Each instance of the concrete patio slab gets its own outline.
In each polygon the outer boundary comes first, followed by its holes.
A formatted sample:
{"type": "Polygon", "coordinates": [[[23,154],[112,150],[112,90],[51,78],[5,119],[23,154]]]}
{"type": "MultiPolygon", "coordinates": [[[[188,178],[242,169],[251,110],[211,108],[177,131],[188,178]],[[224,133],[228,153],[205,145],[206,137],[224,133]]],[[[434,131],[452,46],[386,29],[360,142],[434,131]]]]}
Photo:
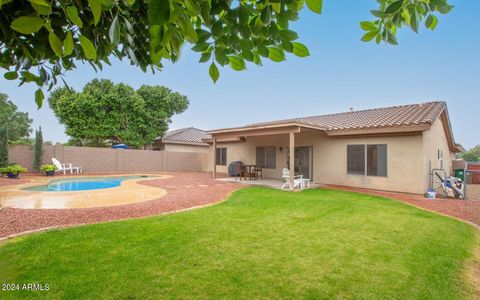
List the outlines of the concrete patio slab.
{"type": "MultiPolygon", "coordinates": [[[[218,181],[225,182],[232,182],[249,185],[269,187],[277,189],[281,189],[282,186],[285,182],[279,179],[263,178],[264,179],[250,180],[241,180],[237,178],[233,177],[225,177],[223,178],[219,178],[215,179],[218,181]]],[[[314,183],[310,183],[310,188],[318,188],[322,186],[319,184],[314,183]]]]}

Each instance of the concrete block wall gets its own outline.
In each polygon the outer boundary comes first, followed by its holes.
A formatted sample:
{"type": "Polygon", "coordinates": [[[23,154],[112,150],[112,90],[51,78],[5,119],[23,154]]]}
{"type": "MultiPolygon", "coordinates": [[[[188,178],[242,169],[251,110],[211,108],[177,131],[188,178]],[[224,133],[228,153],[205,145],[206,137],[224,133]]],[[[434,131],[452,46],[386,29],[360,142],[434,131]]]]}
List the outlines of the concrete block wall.
{"type": "MultiPolygon", "coordinates": [[[[61,145],[44,145],[43,164],[51,164],[51,158],[54,157],[63,163],[71,163],[75,166],[81,166],[86,173],[111,173],[146,172],[177,171],[207,171],[208,153],[202,153],[170,152],[162,151],[101,148],[65,146],[61,145]]],[[[17,163],[27,168],[30,172],[34,172],[33,165],[34,150],[32,145],[13,145],[9,147],[9,161],[17,163]]]]}

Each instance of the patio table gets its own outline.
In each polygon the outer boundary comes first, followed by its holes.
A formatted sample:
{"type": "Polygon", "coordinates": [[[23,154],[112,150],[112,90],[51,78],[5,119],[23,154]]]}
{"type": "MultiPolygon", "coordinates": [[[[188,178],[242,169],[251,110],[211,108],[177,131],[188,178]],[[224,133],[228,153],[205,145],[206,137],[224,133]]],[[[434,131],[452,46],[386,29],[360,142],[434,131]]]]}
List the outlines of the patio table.
{"type": "Polygon", "coordinates": [[[246,180],[247,176],[249,180],[253,180],[252,179],[256,180],[257,178],[257,174],[255,170],[256,170],[257,166],[255,165],[249,165],[247,164],[243,166],[245,168],[245,172],[244,175],[246,180]]]}

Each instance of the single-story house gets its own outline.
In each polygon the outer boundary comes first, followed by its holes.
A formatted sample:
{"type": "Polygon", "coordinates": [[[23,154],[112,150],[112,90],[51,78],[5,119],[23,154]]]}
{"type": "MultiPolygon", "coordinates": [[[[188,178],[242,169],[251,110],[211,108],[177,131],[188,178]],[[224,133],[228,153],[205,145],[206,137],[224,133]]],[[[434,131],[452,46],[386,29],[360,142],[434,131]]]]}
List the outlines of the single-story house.
{"type": "Polygon", "coordinates": [[[208,131],[211,136],[204,139],[209,145],[209,170],[216,176],[216,172],[227,173],[228,164],[233,161],[242,161],[248,164],[255,164],[263,168],[263,177],[281,179],[283,168],[291,169],[293,165],[295,175],[301,174],[315,183],[348,186],[382,190],[416,193],[423,193],[432,185],[431,169],[444,169],[447,175],[452,174],[452,162],[455,158],[455,153],[460,152],[461,146],[455,142],[445,101],[424,103],[372,109],[265,122],[238,127],[219,129],[208,131]]]}
{"type": "Polygon", "coordinates": [[[207,143],[201,140],[210,137],[206,131],[192,127],[188,127],[167,132],[163,137],[157,137],[157,138],[154,144],[152,144],[151,149],[154,150],[176,152],[187,152],[208,153],[209,149],[207,143]]]}

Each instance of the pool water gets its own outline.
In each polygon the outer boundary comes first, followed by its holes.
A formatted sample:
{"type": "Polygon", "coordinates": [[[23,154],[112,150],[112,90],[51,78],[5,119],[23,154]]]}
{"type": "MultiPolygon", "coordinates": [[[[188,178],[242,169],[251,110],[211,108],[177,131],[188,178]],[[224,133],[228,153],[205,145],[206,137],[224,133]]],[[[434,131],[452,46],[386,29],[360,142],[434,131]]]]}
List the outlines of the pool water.
{"type": "Polygon", "coordinates": [[[77,191],[94,190],[112,188],[120,186],[121,182],[125,180],[141,178],[151,178],[156,176],[149,176],[131,175],[133,176],[111,177],[90,177],[86,178],[66,179],[53,180],[46,185],[25,188],[24,190],[33,191],[43,191],[56,192],[77,191]]]}

